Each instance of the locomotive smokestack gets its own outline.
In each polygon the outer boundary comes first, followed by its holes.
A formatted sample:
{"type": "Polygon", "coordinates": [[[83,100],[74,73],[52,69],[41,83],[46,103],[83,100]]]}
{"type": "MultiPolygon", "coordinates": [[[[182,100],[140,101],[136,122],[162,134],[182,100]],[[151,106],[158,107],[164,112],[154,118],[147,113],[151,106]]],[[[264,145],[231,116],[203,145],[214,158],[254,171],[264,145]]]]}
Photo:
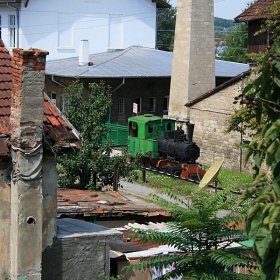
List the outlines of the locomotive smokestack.
{"type": "Polygon", "coordinates": [[[193,142],[193,136],[194,128],[194,124],[188,123],[187,124],[187,139],[189,142],[193,142]]]}

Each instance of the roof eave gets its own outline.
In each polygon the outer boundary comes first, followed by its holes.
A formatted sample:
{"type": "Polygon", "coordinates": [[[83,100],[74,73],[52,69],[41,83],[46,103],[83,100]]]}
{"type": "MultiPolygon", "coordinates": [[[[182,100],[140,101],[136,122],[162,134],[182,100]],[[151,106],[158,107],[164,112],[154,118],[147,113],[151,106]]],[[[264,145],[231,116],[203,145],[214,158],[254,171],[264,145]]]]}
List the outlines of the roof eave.
{"type": "Polygon", "coordinates": [[[203,94],[197,98],[185,104],[184,106],[189,107],[189,108],[201,101],[209,97],[219,91],[231,85],[246,76],[250,75],[250,70],[247,71],[242,73],[236,76],[211,90],[203,94]]]}
{"type": "Polygon", "coordinates": [[[152,2],[156,2],[156,8],[171,8],[171,5],[166,2],[163,0],[152,0],[152,2]]]}

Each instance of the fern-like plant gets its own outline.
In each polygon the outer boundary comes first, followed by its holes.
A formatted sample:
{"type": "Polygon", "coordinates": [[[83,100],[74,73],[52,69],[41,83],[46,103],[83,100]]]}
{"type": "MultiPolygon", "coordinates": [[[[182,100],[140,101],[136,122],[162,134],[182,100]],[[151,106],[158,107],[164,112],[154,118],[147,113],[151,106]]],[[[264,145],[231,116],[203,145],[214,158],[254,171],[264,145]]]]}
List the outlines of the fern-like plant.
{"type": "Polygon", "coordinates": [[[244,219],[242,215],[228,215],[221,217],[218,216],[218,211],[222,209],[228,209],[231,200],[226,193],[220,193],[216,196],[212,193],[203,191],[190,198],[191,203],[187,203],[174,195],[169,190],[164,192],[176,201],[176,203],[169,202],[155,195],[152,196],[157,202],[166,205],[171,214],[172,219],[168,224],[168,231],[163,232],[151,230],[133,229],[133,236],[137,235],[141,239],[140,243],[167,244],[179,250],[179,254],[165,255],[161,255],[142,260],[139,264],[127,266],[126,269],[162,268],[176,263],[175,269],[157,279],[170,279],[181,276],[185,279],[253,279],[253,275],[247,275],[234,273],[231,268],[235,266],[247,267],[250,269],[255,269],[255,259],[249,257],[249,249],[241,246],[230,246],[248,239],[243,229],[238,229],[237,224],[244,219]]]}

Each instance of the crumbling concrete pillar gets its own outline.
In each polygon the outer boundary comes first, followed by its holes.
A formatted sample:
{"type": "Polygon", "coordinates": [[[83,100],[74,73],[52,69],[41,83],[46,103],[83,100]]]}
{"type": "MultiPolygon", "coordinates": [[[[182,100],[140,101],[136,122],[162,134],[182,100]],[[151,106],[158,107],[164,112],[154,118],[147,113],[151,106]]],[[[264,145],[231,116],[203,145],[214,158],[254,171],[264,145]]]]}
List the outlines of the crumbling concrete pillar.
{"type": "Polygon", "coordinates": [[[178,0],[173,59],[171,82],[169,108],[168,115],[170,118],[185,122],[189,119],[188,113],[186,107],[184,106],[187,102],[191,101],[215,87],[215,60],[214,37],[214,9],[213,0],[178,0]]]}
{"type": "Polygon", "coordinates": [[[43,91],[45,79],[45,64],[47,52],[35,49],[23,50],[17,48],[13,50],[13,78],[14,78],[11,101],[11,114],[10,118],[11,130],[11,135],[10,139],[12,150],[12,156],[13,168],[11,176],[11,222],[10,239],[11,279],[30,279],[34,280],[41,279],[42,245],[42,215],[43,211],[42,188],[42,166],[43,150],[42,146],[43,128],[43,91]]]}
{"type": "Polygon", "coordinates": [[[10,250],[9,246],[10,242],[10,187],[8,176],[9,178],[9,157],[0,157],[0,229],[1,227],[0,234],[0,279],[8,279],[10,272],[10,250]]]}

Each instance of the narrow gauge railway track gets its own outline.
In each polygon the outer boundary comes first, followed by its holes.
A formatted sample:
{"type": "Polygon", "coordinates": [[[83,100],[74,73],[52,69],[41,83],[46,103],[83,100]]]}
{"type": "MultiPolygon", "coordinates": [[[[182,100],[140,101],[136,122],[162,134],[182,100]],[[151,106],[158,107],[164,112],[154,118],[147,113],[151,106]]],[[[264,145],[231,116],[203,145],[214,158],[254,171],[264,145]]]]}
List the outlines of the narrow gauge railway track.
{"type": "MultiPolygon", "coordinates": [[[[199,181],[191,180],[193,179],[182,178],[179,176],[164,172],[165,171],[160,171],[156,169],[150,168],[142,167],[139,169],[143,172],[146,171],[154,173],[160,175],[162,175],[173,178],[178,180],[185,181],[195,184],[199,185],[200,182],[199,181]]],[[[213,190],[221,191],[226,189],[221,187],[208,184],[207,187],[213,190]]],[[[229,192],[237,195],[241,195],[243,193],[239,191],[228,190],[229,192]]],[[[144,176],[143,174],[143,181],[145,181],[144,176]]]]}

